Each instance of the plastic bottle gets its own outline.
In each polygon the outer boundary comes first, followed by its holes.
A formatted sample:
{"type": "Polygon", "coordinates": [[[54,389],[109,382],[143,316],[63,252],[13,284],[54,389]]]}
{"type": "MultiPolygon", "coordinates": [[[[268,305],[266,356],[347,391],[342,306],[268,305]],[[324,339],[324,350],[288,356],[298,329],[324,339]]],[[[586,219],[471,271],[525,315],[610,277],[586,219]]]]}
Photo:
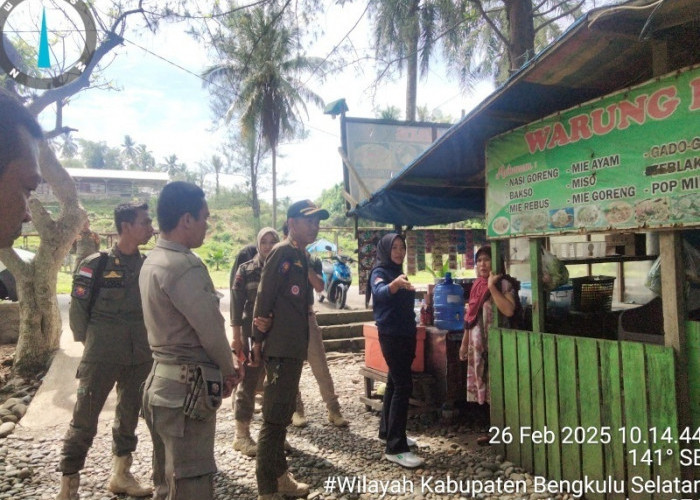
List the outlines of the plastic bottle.
{"type": "Polygon", "coordinates": [[[414,302],[414,311],[416,324],[421,324],[421,305],[420,300],[416,298],[414,302]]]}
{"type": "Polygon", "coordinates": [[[437,328],[450,331],[460,331],[464,329],[464,303],[463,288],[459,285],[454,283],[450,273],[446,273],[444,282],[436,285],[434,295],[434,323],[437,328]]]}

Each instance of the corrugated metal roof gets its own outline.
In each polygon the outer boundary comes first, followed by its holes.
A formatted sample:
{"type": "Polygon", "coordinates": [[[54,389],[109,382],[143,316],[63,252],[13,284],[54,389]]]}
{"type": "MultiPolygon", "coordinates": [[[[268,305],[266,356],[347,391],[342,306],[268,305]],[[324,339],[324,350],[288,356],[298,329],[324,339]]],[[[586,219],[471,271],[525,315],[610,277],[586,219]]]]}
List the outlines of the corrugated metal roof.
{"type": "Polygon", "coordinates": [[[525,124],[607,94],[649,80],[654,75],[700,63],[700,0],[634,0],[620,5],[593,10],[575,22],[565,33],[536,56],[395,177],[349,213],[371,220],[403,225],[427,225],[453,222],[485,214],[485,144],[490,138],[525,124]],[[666,56],[666,68],[653,69],[660,59],[653,56],[655,52],[666,56]]]}
{"type": "Polygon", "coordinates": [[[126,170],[93,169],[71,168],[66,168],[66,170],[73,179],[107,179],[131,181],[157,181],[168,182],[170,176],[165,172],[154,172],[126,170]]]}

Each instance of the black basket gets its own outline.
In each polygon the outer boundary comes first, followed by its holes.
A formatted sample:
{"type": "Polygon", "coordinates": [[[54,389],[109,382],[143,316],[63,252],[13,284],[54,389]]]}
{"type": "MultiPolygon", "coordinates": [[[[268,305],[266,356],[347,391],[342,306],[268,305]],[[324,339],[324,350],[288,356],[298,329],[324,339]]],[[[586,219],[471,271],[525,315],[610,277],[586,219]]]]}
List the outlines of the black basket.
{"type": "Polygon", "coordinates": [[[613,290],[615,277],[599,275],[576,278],[571,278],[573,289],[572,309],[583,312],[607,311],[611,311],[613,290]]]}

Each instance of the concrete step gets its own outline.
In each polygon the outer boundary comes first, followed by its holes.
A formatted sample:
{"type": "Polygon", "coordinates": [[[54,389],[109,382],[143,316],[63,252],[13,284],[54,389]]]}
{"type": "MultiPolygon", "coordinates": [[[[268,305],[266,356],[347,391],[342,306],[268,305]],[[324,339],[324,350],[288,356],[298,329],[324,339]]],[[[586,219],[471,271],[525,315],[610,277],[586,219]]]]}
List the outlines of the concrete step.
{"type": "Polygon", "coordinates": [[[353,323],[321,326],[320,329],[324,340],[350,338],[363,336],[363,328],[364,322],[357,322],[353,323]]]}
{"type": "Polygon", "coordinates": [[[351,338],[345,338],[324,340],[324,347],[326,352],[360,352],[364,350],[364,337],[355,337],[351,338]]]}
{"type": "Polygon", "coordinates": [[[316,313],[317,320],[320,326],[343,324],[373,321],[373,314],[371,309],[360,309],[358,310],[321,310],[316,313]]]}

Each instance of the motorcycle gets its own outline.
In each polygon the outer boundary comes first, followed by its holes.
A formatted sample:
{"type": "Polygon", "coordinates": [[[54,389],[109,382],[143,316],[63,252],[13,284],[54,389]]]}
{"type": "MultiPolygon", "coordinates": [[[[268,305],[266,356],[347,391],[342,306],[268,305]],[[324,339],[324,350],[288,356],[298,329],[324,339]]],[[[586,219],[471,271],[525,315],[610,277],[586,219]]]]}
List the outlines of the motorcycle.
{"type": "Polygon", "coordinates": [[[322,259],[322,272],[324,284],[324,291],[318,296],[318,301],[321,302],[327,298],[329,302],[334,304],[337,309],[343,309],[346,303],[348,290],[352,281],[352,275],[348,263],[355,261],[350,257],[335,254],[329,259],[322,259]]]}

